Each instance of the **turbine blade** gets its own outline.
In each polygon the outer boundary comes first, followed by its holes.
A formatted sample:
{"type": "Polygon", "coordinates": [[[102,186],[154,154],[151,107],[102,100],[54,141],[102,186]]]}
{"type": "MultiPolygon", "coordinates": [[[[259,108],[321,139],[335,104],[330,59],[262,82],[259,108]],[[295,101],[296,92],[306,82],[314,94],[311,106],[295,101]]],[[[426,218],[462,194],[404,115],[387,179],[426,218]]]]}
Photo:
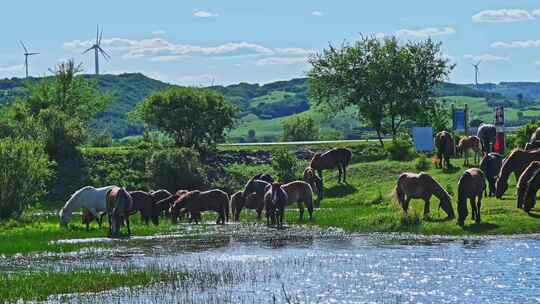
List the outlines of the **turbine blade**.
{"type": "Polygon", "coordinates": [[[93,46],[89,48],[82,53],[83,54],[84,54],[90,51],[91,50],[92,50],[96,47],[94,46],[93,46]]]}
{"type": "Polygon", "coordinates": [[[99,45],[101,45],[102,36],[103,32],[103,30],[102,28],[99,36],[98,46],[99,45]]]}
{"type": "Polygon", "coordinates": [[[28,51],[26,47],[22,41],[19,41],[21,45],[25,51],[25,53],[28,53],[28,51]]]}
{"type": "Polygon", "coordinates": [[[98,45],[98,49],[106,60],[109,61],[111,58],[111,56],[105,51],[100,47],[98,45]]]}
{"type": "Polygon", "coordinates": [[[99,24],[97,25],[96,36],[96,44],[100,44],[98,43],[99,41],[99,24]]]}
{"type": "Polygon", "coordinates": [[[37,55],[41,53],[35,52],[33,53],[29,53],[27,54],[31,56],[32,55],[37,55]]]}

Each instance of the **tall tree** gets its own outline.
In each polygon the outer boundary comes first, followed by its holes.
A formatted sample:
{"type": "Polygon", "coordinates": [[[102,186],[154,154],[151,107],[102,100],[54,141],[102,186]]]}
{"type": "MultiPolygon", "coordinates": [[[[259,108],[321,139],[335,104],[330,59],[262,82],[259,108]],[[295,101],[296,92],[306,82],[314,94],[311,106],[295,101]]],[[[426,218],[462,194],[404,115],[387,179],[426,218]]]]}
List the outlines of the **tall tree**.
{"type": "Polygon", "coordinates": [[[443,81],[454,67],[442,54],[440,49],[441,45],[430,40],[400,44],[395,37],[380,39],[372,37],[364,37],[353,44],[344,43],[341,47],[337,48],[331,45],[326,49],[310,58],[312,69],[309,73],[310,96],[315,103],[325,111],[338,112],[351,105],[357,108],[359,118],[376,131],[380,144],[384,146],[382,139],[383,135],[388,132],[395,138],[403,122],[407,120],[413,120],[425,109],[432,107],[434,100],[430,98],[435,85],[443,81]]]}

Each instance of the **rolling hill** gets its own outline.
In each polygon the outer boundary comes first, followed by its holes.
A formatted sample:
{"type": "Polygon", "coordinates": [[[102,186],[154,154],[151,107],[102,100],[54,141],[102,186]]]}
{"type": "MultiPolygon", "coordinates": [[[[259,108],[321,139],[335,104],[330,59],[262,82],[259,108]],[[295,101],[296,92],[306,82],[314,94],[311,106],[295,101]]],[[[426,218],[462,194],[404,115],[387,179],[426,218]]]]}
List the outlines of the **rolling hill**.
{"type": "MultiPolygon", "coordinates": [[[[352,108],[340,114],[328,117],[312,108],[307,96],[307,79],[299,78],[286,81],[278,81],[262,85],[256,84],[242,83],[226,86],[213,86],[208,88],[221,92],[227,100],[237,106],[240,110],[236,127],[228,133],[229,142],[246,141],[249,130],[254,130],[256,141],[274,141],[282,135],[281,123],[284,119],[298,115],[309,115],[320,124],[322,137],[327,138],[357,138],[367,130],[360,125],[352,108]]],[[[435,95],[446,103],[461,106],[468,104],[471,110],[471,118],[488,122],[493,120],[493,106],[504,104],[507,110],[507,119],[510,125],[521,124],[531,119],[540,117],[540,83],[524,82],[509,83],[509,82],[497,84],[482,84],[477,87],[470,85],[443,83],[435,90],[435,95]]],[[[143,126],[128,121],[127,114],[143,99],[154,92],[168,88],[172,85],[150,78],[138,73],[115,75],[83,76],[97,81],[98,88],[104,92],[112,92],[115,97],[115,102],[92,122],[92,128],[99,131],[108,130],[116,138],[139,135],[143,132],[143,126]]],[[[24,96],[26,92],[23,86],[24,79],[13,78],[0,80],[0,104],[4,104],[16,97],[24,96]]]]}

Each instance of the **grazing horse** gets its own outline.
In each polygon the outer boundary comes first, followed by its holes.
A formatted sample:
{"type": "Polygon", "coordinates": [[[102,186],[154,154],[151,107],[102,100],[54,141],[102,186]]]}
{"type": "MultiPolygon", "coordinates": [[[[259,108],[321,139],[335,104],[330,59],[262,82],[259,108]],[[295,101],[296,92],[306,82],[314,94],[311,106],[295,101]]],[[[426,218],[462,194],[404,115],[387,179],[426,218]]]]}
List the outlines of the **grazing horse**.
{"type": "Polygon", "coordinates": [[[315,153],[310,163],[310,167],[317,171],[318,175],[321,180],[321,187],[322,189],[323,178],[322,171],[324,170],[337,168],[339,172],[338,183],[346,183],[346,170],[351,160],[352,156],[351,150],[344,148],[335,148],[323,153],[315,153]]]}
{"type": "Polygon", "coordinates": [[[250,193],[245,196],[243,191],[239,191],[235,193],[230,197],[230,208],[234,221],[239,221],[241,212],[243,208],[249,209],[256,210],[257,214],[257,219],[261,219],[261,215],[264,208],[264,197],[254,192],[250,193]]]}
{"type": "Polygon", "coordinates": [[[481,144],[482,150],[485,153],[489,153],[493,151],[493,144],[495,144],[496,138],[496,127],[492,124],[481,124],[478,129],[477,131],[477,135],[480,140],[481,144]]]}
{"type": "Polygon", "coordinates": [[[114,186],[110,186],[99,188],[95,188],[90,186],[86,186],[73,193],[59,213],[60,221],[59,220],[61,226],[67,226],[71,218],[74,211],[82,208],[90,213],[94,218],[98,218],[100,216],[100,212],[105,212],[107,208],[106,200],[107,194],[114,186]]]}
{"type": "Polygon", "coordinates": [[[179,190],[173,194],[163,198],[160,200],[158,200],[155,204],[160,212],[164,212],[168,213],[170,209],[173,205],[176,200],[177,200],[183,195],[189,192],[188,190],[179,190]]]}
{"type": "Polygon", "coordinates": [[[463,156],[464,160],[464,166],[470,165],[468,155],[469,157],[469,150],[472,150],[474,153],[474,163],[478,165],[481,146],[480,139],[476,136],[469,136],[460,139],[458,144],[456,148],[457,153],[463,156]]]}
{"type": "Polygon", "coordinates": [[[540,170],[537,170],[529,180],[528,183],[527,187],[523,206],[523,210],[528,213],[530,213],[530,212],[534,207],[536,203],[536,198],[537,192],[540,187],[540,170]]]}
{"type": "Polygon", "coordinates": [[[199,219],[197,215],[205,211],[216,211],[219,215],[215,224],[225,224],[225,222],[229,220],[229,198],[228,194],[220,190],[216,189],[202,192],[198,190],[191,191],[183,195],[175,201],[173,206],[170,209],[171,217],[174,221],[178,218],[180,214],[189,212],[194,218],[197,224],[199,219]]]}
{"type": "Polygon", "coordinates": [[[492,152],[484,155],[480,163],[480,168],[483,172],[488,182],[489,188],[489,192],[486,196],[491,196],[495,194],[495,184],[502,165],[503,160],[503,156],[497,153],[492,152]]]}
{"type": "Polygon", "coordinates": [[[520,176],[517,183],[517,208],[524,209],[525,203],[525,199],[526,195],[529,185],[530,180],[533,178],[540,169],[540,161],[533,161],[527,167],[520,176]]]}
{"type": "Polygon", "coordinates": [[[267,224],[268,226],[276,224],[278,229],[283,227],[283,220],[284,210],[288,202],[288,197],[287,192],[283,189],[282,184],[278,183],[273,183],[267,187],[267,191],[264,196],[264,201],[266,209],[267,224]]]}
{"type": "Polygon", "coordinates": [[[468,215],[467,204],[467,200],[469,200],[471,206],[472,218],[476,223],[480,223],[481,220],[480,215],[481,203],[486,186],[484,174],[479,168],[472,168],[465,171],[458,183],[458,201],[457,205],[458,215],[458,225],[463,226],[465,220],[468,215]]]}
{"type": "Polygon", "coordinates": [[[511,174],[514,173],[517,181],[518,179],[529,164],[534,161],[540,161],[540,150],[527,151],[519,149],[514,149],[509,156],[504,159],[499,175],[496,181],[496,197],[500,199],[506,191],[508,187],[508,180],[511,174]]]}
{"type": "Polygon", "coordinates": [[[156,203],[159,200],[155,196],[149,193],[142,191],[133,191],[128,193],[132,196],[133,203],[133,207],[131,211],[131,215],[135,214],[136,212],[140,212],[141,216],[141,219],[147,226],[150,220],[151,220],[153,224],[157,226],[159,223],[159,217],[161,209],[159,207],[156,203]]]}
{"type": "Polygon", "coordinates": [[[430,212],[430,200],[433,195],[438,198],[440,202],[440,207],[444,210],[448,217],[450,219],[454,218],[454,212],[451,203],[451,197],[448,192],[427,173],[422,172],[418,174],[412,173],[404,173],[399,176],[395,190],[396,196],[405,214],[407,214],[410,200],[413,199],[423,199],[425,203],[424,210],[424,216],[427,216],[430,212]]]}
{"type": "Polygon", "coordinates": [[[103,218],[106,214],[106,212],[98,212],[98,216],[96,217],[89,211],[87,209],[83,209],[82,218],[82,224],[86,226],[86,230],[89,231],[89,226],[91,222],[95,219],[97,221],[99,228],[101,228],[103,220],[103,218]]]}
{"type": "Polygon", "coordinates": [[[440,160],[439,165],[440,168],[445,168],[447,169],[451,167],[450,158],[454,153],[455,148],[455,144],[451,134],[446,131],[442,131],[437,133],[435,139],[435,144],[437,151],[437,158],[440,160]]]}
{"type": "Polygon", "coordinates": [[[273,183],[274,181],[273,177],[270,174],[266,173],[262,173],[255,175],[252,179],[256,180],[260,180],[264,181],[268,183],[273,183]]]}
{"type": "Polygon", "coordinates": [[[109,229],[111,237],[117,237],[120,232],[120,227],[123,222],[127,225],[128,235],[131,235],[130,224],[129,218],[131,210],[133,209],[133,201],[131,196],[128,191],[123,188],[117,187],[113,187],[107,194],[106,198],[107,204],[107,213],[109,221],[109,229]]]}
{"type": "Polygon", "coordinates": [[[296,203],[298,207],[299,211],[299,219],[303,221],[304,208],[304,204],[308,211],[310,220],[314,219],[313,218],[313,196],[311,186],[307,183],[303,181],[295,181],[280,186],[286,192],[288,199],[286,205],[290,205],[296,203]]]}
{"type": "Polygon", "coordinates": [[[266,192],[266,187],[270,185],[271,184],[265,181],[259,180],[253,178],[248,181],[244,187],[243,192],[244,197],[252,193],[256,193],[258,195],[262,197],[266,192]]]}
{"type": "Polygon", "coordinates": [[[317,205],[319,205],[321,200],[323,199],[323,191],[322,182],[321,178],[317,175],[314,169],[310,167],[307,167],[304,171],[303,176],[303,180],[308,183],[311,187],[313,191],[317,193],[318,200],[317,201],[317,205]]]}

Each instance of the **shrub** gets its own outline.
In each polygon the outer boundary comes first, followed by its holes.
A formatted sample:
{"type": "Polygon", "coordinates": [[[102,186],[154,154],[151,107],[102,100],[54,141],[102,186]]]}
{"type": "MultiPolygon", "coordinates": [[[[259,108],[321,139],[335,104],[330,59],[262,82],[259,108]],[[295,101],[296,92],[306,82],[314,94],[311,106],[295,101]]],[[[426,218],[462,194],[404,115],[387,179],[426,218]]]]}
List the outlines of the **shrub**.
{"type": "Polygon", "coordinates": [[[90,145],[94,147],[108,147],[112,146],[113,142],[112,136],[110,132],[106,131],[97,134],[94,134],[90,139],[90,145]]]}
{"type": "Polygon", "coordinates": [[[519,129],[516,133],[514,145],[515,148],[524,148],[526,144],[527,143],[528,143],[532,135],[537,128],[540,127],[540,121],[531,121],[524,126],[519,129]]]}
{"type": "Polygon", "coordinates": [[[29,204],[34,203],[42,197],[46,190],[46,184],[52,174],[49,161],[43,145],[39,142],[20,139],[5,138],[0,140],[0,162],[2,165],[2,174],[0,174],[0,219],[20,216],[24,210],[29,204]]]}
{"type": "Polygon", "coordinates": [[[147,170],[153,189],[164,188],[172,192],[181,189],[193,189],[201,187],[205,182],[205,171],[199,160],[199,155],[195,150],[188,148],[179,148],[159,151],[154,153],[147,162],[147,170]]]}
{"type": "Polygon", "coordinates": [[[422,154],[417,160],[415,166],[416,170],[421,171],[426,171],[430,169],[431,165],[431,164],[428,158],[425,154],[422,154]]]}
{"type": "Polygon", "coordinates": [[[299,162],[296,156],[286,150],[280,150],[272,155],[272,167],[276,173],[279,181],[284,182],[289,182],[297,179],[296,173],[299,166],[299,162]]]}
{"type": "Polygon", "coordinates": [[[308,116],[300,117],[289,118],[282,123],[283,129],[283,141],[300,141],[315,140],[319,138],[319,129],[312,118],[308,116]]]}
{"type": "Polygon", "coordinates": [[[389,156],[391,160],[401,161],[405,161],[410,160],[414,157],[414,153],[410,139],[411,138],[406,138],[402,139],[398,139],[394,140],[392,144],[387,149],[389,156]]]}

